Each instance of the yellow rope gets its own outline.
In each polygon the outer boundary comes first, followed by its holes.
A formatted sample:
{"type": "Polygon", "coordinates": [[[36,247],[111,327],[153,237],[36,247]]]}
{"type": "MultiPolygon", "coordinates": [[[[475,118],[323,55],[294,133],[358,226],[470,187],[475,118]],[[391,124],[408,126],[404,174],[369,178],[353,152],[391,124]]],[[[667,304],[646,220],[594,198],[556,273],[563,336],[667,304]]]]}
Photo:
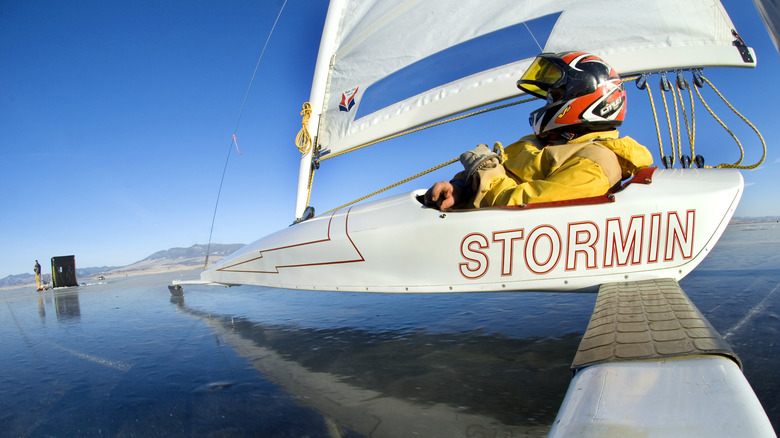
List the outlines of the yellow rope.
{"type": "MultiPolygon", "coordinates": [[[[680,109],[677,105],[677,83],[672,84],[672,96],[674,99],[674,117],[675,129],[677,133],[677,158],[679,158],[682,163],[682,136],[680,128],[680,109]]],[[[682,100],[682,94],[679,95],[680,99],[682,100]]]]}
{"type": "MultiPolygon", "coordinates": [[[[740,141],[736,136],[725,124],[714,112],[707,103],[704,99],[699,90],[697,89],[696,91],[699,98],[712,117],[729,133],[736,142],[740,150],[740,159],[735,163],[727,166],[739,166],[744,157],[744,151],[742,145],[740,141]]],[[[720,164],[714,167],[725,167],[725,164],[720,164]]],[[[708,167],[713,167],[711,166],[705,166],[708,167]]]]}
{"type": "Polygon", "coordinates": [[[674,135],[672,128],[671,121],[669,113],[667,100],[665,94],[665,90],[663,90],[663,84],[661,89],[664,106],[670,137],[672,152],[671,156],[672,158],[672,166],[674,166],[677,153],[675,148],[674,135]]]}
{"type": "Polygon", "coordinates": [[[657,135],[661,159],[664,155],[664,153],[662,141],[662,137],[660,131],[660,127],[656,110],[652,93],[650,86],[645,86],[646,90],[647,90],[651,107],[657,135]]]}
{"type": "Polygon", "coordinates": [[[671,91],[673,96],[676,136],[677,153],[680,160],[682,163],[682,150],[681,133],[679,116],[678,97],[676,84],[672,84],[671,91]]]}
{"type": "Polygon", "coordinates": [[[322,157],[321,161],[329,159],[370,146],[406,135],[421,131],[430,128],[466,118],[505,108],[532,101],[538,99],[534,97],[489,108],[443,120],[416,128],[385,137],[377,140],[353,147],[352,148],[322,157]]]}
{"type": "Polygon", "coordinates": [[[310,204],[310,200],[313,184],[313,179],[315,171],[315,168],[312,168],[311,172],[309,174],[309,178],[307,188],[307,193],[306,206],[307,208],[310,204]]]}
{"type": "Polygon", "coordinates": [[[689,129],[685,106],[682,97],[682,92],[680,92],[680,99],[686,126],[686,130],[688,134],[691,152],[691,158],[695,159],[695,112],[693,93],[691,90],[691,86],[690,85],[687,87],[689,95],[689,99],[691,106],[691,125],[689,129]]]}
{"type": "MultiPolygon", "coordinates": [[[[302,106],[302,110],[300,114],[302,117],[302,127],[296,137],[296,145],[301,155],[305,155],[311,151],[313,143],[312,138],[308,130],[308,124],[312,111],[311,106],[309,102],[305,102],[302,106]]],[[[309,174],[309,178],[307,188],[307,193],[306,206],[309,206],[312,188],[314,172],[314,167],[309,174]]]]}
{"type": "MultiPolygon", "coordinates": [[[[690,144],[691,140],[691,134],[690,127],[688,122],[686,109],[683,97],[683,94],[682,90],[678,90],[680,94],[676,94],[676,97],[678,97],[680,106],[681,109],[689,144],[690,144]]],[[[683,154],[682,149],[682,144],[680,139],[679,147],[680,159],[682,163],[683,154]]],[[[678,139],[680,136],[678,134],[678,139]]]]}
{"type": "Polygon", "coordinates": [[[355,200],[330,210],[324,213],[325,214],[333,212],[361,201],[395,187],[410,181],[426,174],[444,167],[459,161],[459,158],[455,158],[412,176],[397,182],[391,185],[355,200]]]}
{"type": "Polygon", "coordinates": [[[303,156],[311,150],[313,142],[310,134],[308,130],[308,124],[312,111],[311,106],[309,102],[305,102],[302,107],[302,110],[300,114],[302,117],[302,127],[296,137],[296,146],[303,156]]]}
{"type": "Polygon", "coordinates": [[[494,145],[493,152],[497,154],[500,162],[502,164],[506,162],[507,160],[507,156],[501,142],[495,142],[494,145]]]}
{"type": "MultiPolygon", "coordinates": [[[[705,102],[705,105],[718,122],[727,130],[738,143],[740,150],[740,160],[734,164],[720,164],[716,167],[721,168],[755,169],[762,164],[766,157],[766,142],[759,130],[730,103],[708,79],[702,76],[702,79],[713,88],[713,89],[729,108],[741,119],[753,129],[756,133],[761,141],[763,150],[761,159],[757,163],[750,165],[739,165],[744,157],[744,151],[740,142],[736,137],[726,126],[709,108],[705,102]]],[[[701,94],[697,91],[701,100],[701,94]]]]}

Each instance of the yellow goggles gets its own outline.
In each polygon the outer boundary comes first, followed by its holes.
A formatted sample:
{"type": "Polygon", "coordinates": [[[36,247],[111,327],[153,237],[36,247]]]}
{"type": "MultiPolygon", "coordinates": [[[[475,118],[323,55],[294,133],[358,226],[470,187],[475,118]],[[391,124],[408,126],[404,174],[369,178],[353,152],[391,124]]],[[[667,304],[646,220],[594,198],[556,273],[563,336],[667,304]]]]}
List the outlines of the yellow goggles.
{"type": "Polygon", "coordinates": [[[518,82],[518,86],[527,92],[542,98],[546,98],[548,90],[552,85],[562,78],[563,74],[562,70],[545,58],[537,57],[526,71],[518,82]]]}

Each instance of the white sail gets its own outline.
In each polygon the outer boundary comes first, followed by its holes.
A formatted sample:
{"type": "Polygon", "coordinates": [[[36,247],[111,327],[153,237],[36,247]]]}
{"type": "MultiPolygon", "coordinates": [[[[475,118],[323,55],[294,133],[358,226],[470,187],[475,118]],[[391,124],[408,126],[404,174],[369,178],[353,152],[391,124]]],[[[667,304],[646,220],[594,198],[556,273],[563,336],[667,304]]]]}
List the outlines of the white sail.
{"type": "MultiPolygon", "coordinates": [[[[515,82],[537,53],[573,50],[588,51],[604,58],[622,74],[715,66],[755,66],[755,56],[744,58],[735,44],[734,26],[718,0],[626,0],[556,1],[520,0],[464,1],[436,0],[334,0],[331,4],[321,44],[311,99],[314,113],[309,126],[321,150],[336,153],[459,112],[519,95],[515,82]]],[[[312,157],[308,153],[302,160],[296,216],[301,217],[312,157]]]]}

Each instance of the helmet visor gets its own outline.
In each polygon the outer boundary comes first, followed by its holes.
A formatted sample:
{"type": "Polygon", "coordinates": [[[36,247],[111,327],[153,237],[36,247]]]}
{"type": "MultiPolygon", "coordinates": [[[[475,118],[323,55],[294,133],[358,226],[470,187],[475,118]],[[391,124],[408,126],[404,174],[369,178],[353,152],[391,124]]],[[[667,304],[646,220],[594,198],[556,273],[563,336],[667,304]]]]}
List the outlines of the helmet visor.
{"type": "Polygon", "coordinates": [[[561,69],[545,58],[541,57],[537,57],[526,71],[518,82],[518,87],[529,93],[542,98],[546,98],[548,90],[558,81],[562,78],[563,74],[561,69]]]}

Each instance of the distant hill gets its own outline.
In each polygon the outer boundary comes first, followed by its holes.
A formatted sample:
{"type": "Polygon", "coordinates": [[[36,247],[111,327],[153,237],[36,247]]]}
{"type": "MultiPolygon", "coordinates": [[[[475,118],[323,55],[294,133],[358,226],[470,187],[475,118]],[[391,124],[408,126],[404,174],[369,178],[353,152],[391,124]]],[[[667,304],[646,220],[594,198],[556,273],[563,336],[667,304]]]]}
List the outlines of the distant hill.
{"type": "MultiPolygon", "coordinates": [[[[188,248],[183,248],[177,247],[157,252],[135,263],[143,263],[143,262],[188,259],[198,258],[202,263],[206,253],[207,245],[196,244],[188,248]]],[[[234,244],[230,245],[218,244],[212,244],[210,250],[211,255],[210,258],[215,257],[223,258],[245,245],[241,244],[234,244]]]]}
{"type": "MultiPolygon", "coordinates": [[[[207,245],[196,244],[188,248],[177,247],[166,250],[156,252],[145,258],[129,265],[119,267],[111,266],[79,268],[77,255],[77,278],[79,282],[94,280],[97,276],[112,277],[137,275],[164,272],[170,272],[198,268],[204,266],[207,245]]],[[[244,246],[244,244],[211,244],[209,262],[210,266],[244,246]]],[[[8,276],[0,280],[0,288],[18,287],[28,285],[34,285],[35,281],[34,274],[19,274],[8,276]]],[[[42,274],[43,282],[51,281],[51,274],[42,274]]],[[[47,271],[45,266],[42,271],[47,271]]]]}
{"type": "Polygon", "coordinates": [[[762,217],[733,217],[729,224],[740,224],[757,223],[780,222],[780,216],[766,216],[762,217]]]}
{"type": "MultiPolygon", "coordinates": [[[[107,276],[128,275],[139,273],[147,273],[171,271],[175,271],[203,267],[205,260],[207,245],[196,244],[188,248],[181,248],[177,247],[157,252],[135,263],[122,267],[116,268],[103,275],[107,276]]],[[[220,260],[244,246],[244,244],[212,244],[210,249],[209,266],[220,260]]]]}

